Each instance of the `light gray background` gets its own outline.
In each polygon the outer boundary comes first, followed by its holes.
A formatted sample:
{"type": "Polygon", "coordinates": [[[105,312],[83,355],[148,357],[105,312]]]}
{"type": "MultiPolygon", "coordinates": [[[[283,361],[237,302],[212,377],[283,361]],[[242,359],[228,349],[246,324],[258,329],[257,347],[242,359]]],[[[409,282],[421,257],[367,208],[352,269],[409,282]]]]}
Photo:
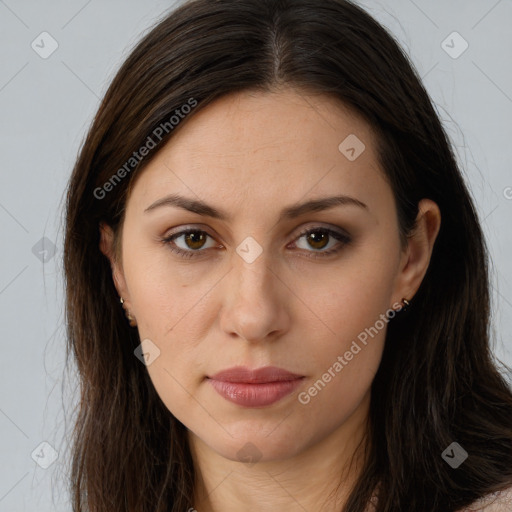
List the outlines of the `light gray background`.
{"type": "MultiPolygon", "coordinates": [[[[74,0],[70,1],[0,0],[0,103],[1,121],[0,144],[0,220],[2,243],[0,254],[0,327],[2,354],[0,358],[0,511],[69,511],[65,459],[69,455],[64,435],[73,426],[65,418],[78,397],[72,393],[76,382],[74,374],[64,375],[64,331],[62,272],[62,213],[64,190],[83,136],[114,73],[142,34],[173,5],[172,1],[74,0]],[[59,43],[56,52],[43,60],[30,45],[45,30],[59,43]],[[45,263],[33,248],[44,236],[57,247],[53,257],[50,249],[45,263]],[[46,470],[39,463],[50,462],[53,449],[59,456],[46,470]],[[32,458],[32,453],[45,441],[47,445],[32,458]]],[[[512,130],[510,120],[512,116],[512,2],[508,0],[414,0],[367,0],[360,3],[398,37],[420,73],[453,142],[471,188],[483,222],[493,262],[493,318],[495,354],[511,366],[512,362],[512,229],[512,130]],[[470,46],[456,59],[443,48],[459,53],[463,41],[449,35],[456,30],[470,46]]]]}

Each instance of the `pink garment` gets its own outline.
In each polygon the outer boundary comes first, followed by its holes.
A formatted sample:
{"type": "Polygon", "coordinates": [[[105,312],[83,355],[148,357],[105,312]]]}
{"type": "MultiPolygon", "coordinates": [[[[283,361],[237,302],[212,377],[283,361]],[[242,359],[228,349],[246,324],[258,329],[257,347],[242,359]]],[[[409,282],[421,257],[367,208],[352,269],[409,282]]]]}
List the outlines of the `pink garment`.
{"type": "MultiPolygon", "coordinates": [[[[490,494],[474,502],[469,506],[459,510],[458,512],[512,512],[512,486],[503,491],[490,494]]],[[[374,512],[375,509],[373,505],[375,505],[377,501],[376,497],[374,496],[365,512],[374,512]]]]}
{"type": "Polygon", "coordinates": [[[512,486],[503,491],[490,494],[485,497],[478,500],[468,507],[459,512],[475,512],[479,511],[486,512],[512,512],[512,486]]]}

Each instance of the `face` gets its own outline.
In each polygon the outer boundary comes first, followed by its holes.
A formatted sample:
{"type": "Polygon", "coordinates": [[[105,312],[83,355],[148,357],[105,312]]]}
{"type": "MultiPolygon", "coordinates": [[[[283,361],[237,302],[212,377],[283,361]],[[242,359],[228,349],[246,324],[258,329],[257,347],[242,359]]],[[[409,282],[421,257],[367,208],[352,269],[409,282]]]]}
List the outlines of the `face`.
{"type": "Polygon", "coordinates": [[[171,413],[189,429],[192,437],[229,460],[239,460],[245,450],[255,449],[263,462],[295,456],[343,429],[353,416],[366,414],[370,387],[380,362],[388,322],[403,297],[411,297],[423,275],[425,258],[410,259],[413,252],[401,248],[393,194],[378,163],[374,137],[368,124],[331,98],[285,90],[273,93],[245,92],[219,99],[189,119],[137,178],[127,203],[122,233],[122,260],[115,265],[115,283],[131,313],[152,360],[147,368],[155,389],[171,413]],[[241,366],[251,370],[272,365],[300,377],[293,379],[282,371],[261,376],[261,383],[249,382],[251,375],[236,375],[211,379],[220,371],[241,366]]]}

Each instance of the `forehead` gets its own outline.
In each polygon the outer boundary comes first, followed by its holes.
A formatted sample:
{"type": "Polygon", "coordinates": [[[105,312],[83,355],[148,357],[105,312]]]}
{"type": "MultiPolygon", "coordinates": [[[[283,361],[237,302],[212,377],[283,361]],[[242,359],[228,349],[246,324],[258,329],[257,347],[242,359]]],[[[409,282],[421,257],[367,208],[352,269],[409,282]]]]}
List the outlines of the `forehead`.
{"type": "Polygon", "coordinates": [[[182,155],[197,161],[205,157],[213,157],[223,164],[253,157],[257,153],[262,153],[268,157],[286,157],[287,161],[300,161],[305,157],[316,158],[321,151],[334,156],[336,161],[340,155],[337,147],[348,136],[355,135],[366,145],[367,153],[373,153],[374,137],[371,127],[355,112],[333,98],[323,95],[308,95],[293,89],[285,89],[278,92],[245,91],[220,98],[195,114],[168,143],[169,153],[175,147],[182,155]]]}
{"type": "Polygon", "coordinates": [[[375,147],[376,141],[372,128],[362,118],[333,98],[322,95],[310,95],[289,88],[278,92],[245,91],[220,98],[184,121],[179,129],[138,177],[133,192],[133,200],[145,207],[166,193],[177,191],[221,204],[246,205],[289,203],[306,197],[312,198],[336,192],[356,196],[365,203],[373,194],[382,195],[387,185],[379,165],[375,147]]]}

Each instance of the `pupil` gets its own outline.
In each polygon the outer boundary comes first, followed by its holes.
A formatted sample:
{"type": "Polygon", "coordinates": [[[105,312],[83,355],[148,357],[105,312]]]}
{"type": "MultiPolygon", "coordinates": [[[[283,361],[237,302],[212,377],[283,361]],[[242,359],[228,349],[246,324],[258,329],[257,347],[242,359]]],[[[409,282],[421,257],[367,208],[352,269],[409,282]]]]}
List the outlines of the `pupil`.
{"type": "Polygon", "coordinates": [[[322,246],[322,243],[320,239],[323,237],[324,239],[324,243],[327,238],[327,234],[325,233],[319,232],[315,232],[310,234],[310,236],[313,240],[311,245],[315,248],[321,248],[325,247],[325,242],[322,246]],[[318,247],[314,244],[320,244],[320,247],[318,247]]]}
{"type": "MultiPolygon", "coordinates": [[[[310,244],[315,248],[321,248],[325,247],[325,243],[327,238],[327,234],[322,232],[314,232],[309,235],[310,240],[310,244]]],[[[200,247],[203,238],[204,238],[202,233],[195,232],[187,234],[187,241],[191,241],[193,248],[199,248],[194,246],[194,244],[198,244],[198,242],[200,247]]]]}
{"type": "MultiPolygon", "coordinates": [[[[201,239],[203,238],[203,234],[197,233],[199,232],[195,232],[193,233],[189,233],[187,236],[187,240],[191,240],[192,241],[192,245],[195,244],[197,244],[199,241],[199,246],[201,246],[201,239]]],[[[199,248],[194,246],[193,246],[192,248],[199,248]]]]}

